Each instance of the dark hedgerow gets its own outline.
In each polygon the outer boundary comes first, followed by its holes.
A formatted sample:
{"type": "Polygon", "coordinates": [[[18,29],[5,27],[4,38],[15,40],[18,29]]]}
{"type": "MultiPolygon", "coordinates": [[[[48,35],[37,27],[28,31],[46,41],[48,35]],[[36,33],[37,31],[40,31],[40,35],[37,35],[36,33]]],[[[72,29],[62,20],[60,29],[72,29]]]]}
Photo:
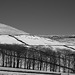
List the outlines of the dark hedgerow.
{"type": "Polygon", "coordinates": [[[66,50],[62,49],[63,50],[57,49],[57,51],[53,51],[52,49],[48,48],[43,48],[42,46],[36,47],[32,47],[28,48],[21,45],[12,44],[14,45],[12,45],[8,44],[10,45],[6,44],[0,44],[0,66],[5,67],[20,68],[26,69],[37,70],[47,71],[60,72],[66,72],[64,73],[68,72],[73,73],[75,72],[75,53],[70,50],[66,50]]]}

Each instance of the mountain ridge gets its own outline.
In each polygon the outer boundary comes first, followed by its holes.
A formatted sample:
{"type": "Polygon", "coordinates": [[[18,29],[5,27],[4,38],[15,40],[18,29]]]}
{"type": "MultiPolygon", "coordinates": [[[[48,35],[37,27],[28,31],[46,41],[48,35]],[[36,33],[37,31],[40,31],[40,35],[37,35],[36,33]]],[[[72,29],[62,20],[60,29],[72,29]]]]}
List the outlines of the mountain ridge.
{"type": "Polygon", "coordinates": [[[2,34],[7,35],[19,35],[24,34],[22,35],[26,34],[24,35],[28,34],[30,34],[23,31],[13,27],[0,23],[0,34],[4,35],[2,34]]]}

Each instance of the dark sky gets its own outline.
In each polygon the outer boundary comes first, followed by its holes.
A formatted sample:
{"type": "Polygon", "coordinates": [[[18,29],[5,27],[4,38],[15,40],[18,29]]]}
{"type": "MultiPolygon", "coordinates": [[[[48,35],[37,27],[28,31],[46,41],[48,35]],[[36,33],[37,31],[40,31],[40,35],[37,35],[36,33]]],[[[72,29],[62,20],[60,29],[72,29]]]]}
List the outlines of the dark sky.
{"type": "Polygon", "coordinates": [[[0,0],[0,23],[3,23],[19,29],[32,34],[43,35],[47,35],[45,34],[52,35],[70,35],[75,34],[75,0],[0,0]]]}

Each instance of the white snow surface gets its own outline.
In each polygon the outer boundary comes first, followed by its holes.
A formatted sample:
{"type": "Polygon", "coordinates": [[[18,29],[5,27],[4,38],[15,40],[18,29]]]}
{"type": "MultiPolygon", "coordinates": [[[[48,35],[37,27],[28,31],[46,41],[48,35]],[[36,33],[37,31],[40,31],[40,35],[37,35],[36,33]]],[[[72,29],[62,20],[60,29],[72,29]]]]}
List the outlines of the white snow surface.
{"type": "MultiPolygon", "coordinates": [[[[0,35],[0,44],[21,44],[22,46],[23,43],[17,40],[18,39],[20,40],[31,46],[41,46],[45,48],[49,48],[54,50],[61,49],[70,49],[62,45],[67,45],[65,43],[61,43],[61,42],[50,39],[36,36],[26,35],[20,35],[12,37],[8,35],[0,35]],[[14,38],[14,37],[18,38],[17,39],[14,38]]],[[[70,47],[75,48],[75,46],[67,46],[70,47]]],[[[28,45],[28,47],[29,47],[29,46],[28,45]]],[[[72,49],[71,48],[71,50],[72,50],[72,49]]]]}
{"type": "Polygon", "coordinates": [[[61,43],[57,41],[46,38],[36,36],[26,35],[21,35],[19,36],[14,36],[17,38],[30,45],[64,45],[64,43],[61,43]]]}
{"type": "Polygon", "coordinates": [[[55,50],[62,49],[60,50],[64,49],[68,50],[70,50],[68,49],[73,50],[64,46],[50,46],[54,49],[52,50],[55,50]]]}
{"type": "Polygon", "coordinates": [[[22,43],[18,41],[14,38],[7,35],[0,35],[0,44],[22,44],[22,43]]]}
{"type": "Polygon", "coordinates": [[[63,45],[67,45],[68,46],[69,45],[69,47],[75,48],[75,46],[70,46],[71,45],[75,45],[75,38],[65,39],[67,38],[60,40],[55,40],[48,38],[37,36],[33,36],[28,33],[25,32],[17,29],[13,27],[3,24],[0,23],[0,44],[22,44],[23,46],[23,43],[25,47],[25,44],[22,42],[24,42],[29,45],[26,47],[36,46],[34,47],[38,46],[46,48],[50,48],[54,49],[54,50],[58,48],[61,49],[68,49],[68,48],[63,46],[63,45]],[[10,36],[8,35],[13,35],[14,37],[10,36]],[[15,36],[17,38],[14,38],[15,36]]]}
{"type": "Polygon", "coordinates": [[[4,35],[2,34],[7,34],[10,35],[8,34],[13,35],[18,34],[16,35],[23,34],[30,34],[23,31],[10,26],[0,23],[0,34],[4,35]]]}
{"type": "MultiPolygon", "coordinates": [[[[57,49],[66,49],[66,50],[69,50],[69,49],[73,51],[75,51],[72,49],[71,48],[68,48],[69,47],[75,48],[75,46],[68,46],[68,45],[71,45],[71,43],[70,44],[69,43],[65,43],[65,42],[59,42],[60,41],[53,40],[48,38],[40,37],[39,36],[31,36],[31,35],[20,35],[20,36],[15,36],[17,38],[30,45],[38,45],[38,46],[43,45],[43,47],[45,47],[45,48],[50,48],[54,50],[57,50],[57,49]],[[67,45],[68,47],[66,47],[62,45],[67,45]]],[[[73,44],[72,44],[73,45],[73,44]]]]}
{"type": "Polygon", "coordinates": [[[74,48],[75,50],[75,46],[68,46],[74,48]]]}

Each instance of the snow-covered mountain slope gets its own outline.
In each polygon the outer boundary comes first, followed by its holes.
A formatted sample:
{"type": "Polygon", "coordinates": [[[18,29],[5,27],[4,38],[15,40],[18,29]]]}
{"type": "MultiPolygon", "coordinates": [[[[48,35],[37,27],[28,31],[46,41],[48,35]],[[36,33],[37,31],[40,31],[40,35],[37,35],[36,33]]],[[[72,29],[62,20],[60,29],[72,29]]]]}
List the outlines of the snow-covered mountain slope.
{"type": "Polygon", "coordinates": [[[33,36],[28,33],[25,32],[12,27],[2,24],[0,24],[0,44],[16,44],[23,45],[28,47],[32,47],[32,46],[36,47],[40,46],[38,47],[50,48],[54,50],[59,49],[68,49],[75,50],[75,39],[72,35],[71,39],[70,37],[64,37],[60,36],[62,37],[58,36],[57,37],[55,36],[48,37],[46,36],[47,37],[41,36],[43,37],[39,36],[33,35],[35,36],[33,36]]]}
{"type": "Polygon", "coordinates": [[[74,44],[70,44],[68,43],[62,42],[48,38],[41,37],[37,36],[25,35],[21,35],[19,36],[14,36],[17,38],[20,40],[21,40],[27,44],[33,46],[37,46],[38,48],[38,46],[42,48],[49,48],[54,50],[61,49],[71,50],[75,50],[74,47],[75,49],[75,45],[74,44]]]}
{"type": "Polygon", "coordinates": [[[0,35],[0,44],[13,44],[24,45],[26,47],[31,47],[44,48],[49,48],[55,50],[59,48],[60,49],[67,49],[69,48],[62,46],[67,44],[63,43],[50,39],[36,36],[26,35],[16,35],[18,36],[13,35],[9,36],[11,35],[0,35]]]}
{"type": "Polygon", "coordinates": [[[62,35],[55,35],[51,36],[51,35],[46,36],[48,35],[44,35],[42,36],[41,34],[42,37],[47,38],[58,41],[62,43],[64,43],[68,45],[75,45],[75,35],[66,35],[68,36],[62,35]]]}
{"type": "Polygon", "coordinates": [[[0,34],[3,34],[1,35],[5,34],[10,35],[8,34],[14,35],[27,34],[29,34],[25,32],[12,27],[7,25],[3,24],[0,23],[0,34]]]}
{"type": "MultiPolygon", "coordinates": [[[[42,35],[44,36],[40,35],[42,37],[51,39],[57,41],[61,43],[63,43],[67,46],[68,46],[69,49],[75,50],[75,35],[42,35]]],[[[59,48],[64,48],[60,46],[61,47],[57,46],[53,46],[56,48],[58,47],[59,48]]]]}
{"type": "Polygon", "coordinates": [[[22,35],[18,36],[14,36],[17,38],[21,40],[30,45],[64,45],[64,43],[61,43],[57,41],[50,39],[41,37],[28,35],[22,35]]]}
{"type": "Polygon", "coordinates": [[[49,48],[53,50],[58,50],[59,49],[71,50],[74,51],[75,48],[74,44],[73,46],[70,46],[70,45],[69,46],[66,44],[65,43],[62,43],[58,41],[52,40],[53,39],[43,38],[43,37],[38,37],[38,36],[31,36],[31,35],[18,35],[18,36],[0,35],[0,44],[18,44],[18,45],[22,45],[26,47],[37,47],[38,49],[42,48],[43,49],[43,48],[49,48]],[[17,39],[14,38],[17,38],[17,39]],[[67,45],[67,48],[66,45],[67,45]],[[74,49],[71,48],[74,48],[74,49]],[[19,39],[17,40],[17,39],[19,39]]]}
{"type": "Polygon", "coordinates": [[[22,43],[18,41],[14,38],[9,36],[10,35],[0,35],[0,44],[22,44],[22,43]]]}

